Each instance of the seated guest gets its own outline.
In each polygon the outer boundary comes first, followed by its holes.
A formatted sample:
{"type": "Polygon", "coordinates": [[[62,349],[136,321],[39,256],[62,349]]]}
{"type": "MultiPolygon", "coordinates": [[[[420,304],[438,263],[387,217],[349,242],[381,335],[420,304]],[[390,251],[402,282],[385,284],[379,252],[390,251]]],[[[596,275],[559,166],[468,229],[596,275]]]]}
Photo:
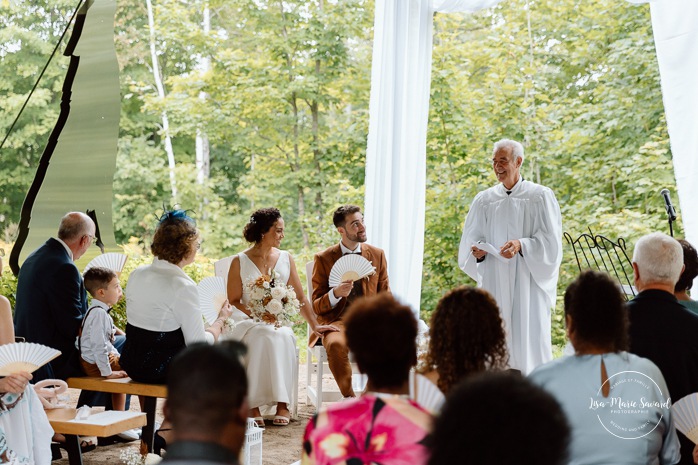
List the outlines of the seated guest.
{"type": "MultiPolygon", "coordinates": [[[[110,314],[111,308],[122,298],[122,289],[116,273],[112,270],[100,267],[94,267],[87,270],[83,277],[86,288],[93,298],[78,335],[76,342],[81,358],[80,362],[84,372],[88,376],[97,377],[101,376],[108,379],[123,378],[128,376],[126,372],[121,369],[119,362],[120,354],[117,347],[117,329],[110,314]]],[[[126,411],[126,394],[112,393],[111,397],[113,410],[126,411]]],[[[134,429],[118,434],[120,438],[127,440],[136,440],[140,437],[134,429]]]]}
{"type": "MultiPolygon", "coordinates": [[[[5,377],[0,377],[0,463],[23,464],[48,464],[51,460],[51,442],[53,431],[44,411],[43,407],[30,382],[32,374],[24,372],[19,372],[5,377]]],[[[11,310],[9,302],[4,296],[0,296],[0,345],[14,343],[14,334],[11,310]]]]}
{"type": "Polygon", "coordinates": [[[53,378],[66,379],[71,376],[82,376],[77,350],[74,345],[76,336],[87,309],[87,297],[82,278],[74,262],[80,258],[95,241],[96,226],[89,216],[79,212],[72,212],[65,215],[61,220],[56,238],[50,238],[28,256],[22,265],[18,277],[17,284],[15,314],[15,329],[18,336],[25,338],[27,342],[39,343],[61,351],[61,355],[33,373],[34,381],[53,378]]]}
{"type": "Polygon", "coordinates": [[[182,351],[172,362],[168,375],[168,396],[164,408],[165,419],[173,425],[173,442],[161,463],[174,464],[220,464],[237,465],[240,451],[244,443],[248,408],[246,375],[240,359],[246,350],[243,344],[233,341],[225,341],[218,345],[195,344],[182,351]]]}
{"type": "Polygon", "coordinates": [[[244,343],[249,349],[244,361],[249,384],[250,418],[254,418],[259,427],[264,427],[263,409],[269,411],[272,406],[275,410],[273,424],[277,426],[287,426],[291,416],[289,409],[294,391],[293,372],[298,363],[296,359],[295,336],[292,329],[287,327],[277,328],[263,321],[256,321],[247,307],[253,295],[248,284],[263,275],[269,275],[272,269],[276,274],[275,281],[291,286],[301,304],[300,313],[308,323],[314,334],[320,335],[328,331],[336,331],[337,327],[320,325],[304,293],[294,260],[288,252],[279,248],[285,232],[285,222],[277,208],[267,208],[254,211],[243,231],[244,238],[253,246],[235,256],[230,265],[227,284],[229,301],[235,308],[233,318],[237,322],[231,337],[244,343]]]}
{"type": "Polygon", "coordinates": [[[693,246],[686,240],[679,239],[678,241],[681,245],[683,250],[683,257],[684,269],[679,279],[674,287],[674,296],[678,299],[679,303],[694,313],[698,315],[698,301],[692,300],[688,293],[693,286],[693,281],[698,275],[698,254],[693,246]]]}
{"type": "Polygon", "coordinates": [[[562,465],[567,463],[570,429],[562,409],[552,396],[520,376],[508,373],[483,373],[466,379],[451,390],[441,414],[436,420],[430,445],[431,458],[428,465],[481,465],[485,464],[500,465],[562,465]]]}
{"type": "Polygon", "coordinates": [[[446,293],[438,303],[431,320],[429,346],[422,374],[438,386],[443,393],[448,394],[451,388],[464,378],[488,370],[506,370],[508,357],[504,327],[497,304],[491,295],[485,290],[467,286],[461,286],[446,293]]]}
{"type": "Polygon", "coordinates": [[[566,356],[539,367],[530,374],[530,379],[553,395],[563,407],[572,428],[571,457],[570,463],[581,464],[638,463],[657,464],[676,464],[680,458],[678,438],[672,420],[668,392],[662,373],[652,361],[627,352],[628,342],[628,316],[619,287],[606,273],[585,270],[567,289],[564,298],[565,319],[568,335],[576,355],[566,356]],[[615,403],[617,399],[622,399],[630,407],[624,407],[615,403]],[[632,410],[631,402],[637,403],[636,412],[632,410]]]}
{"type": "Polygon", "coordinates": [[[208,328],[204,328],[196,283],[182,269],[193,262],[200,244],[198,231],[193,220],[182,209],[164,213],[155,232],[151,249],[155,257],[152,264],[139,267],[131,273],[126,289],[127,303],[127,337],[120,360],[121,366],[133,380],[147,383],[162,384],[166,381],[167,369],[174,356],[186,346],[196,342],[205,341],[212,343],[220,336],[225,321],[231,314],[230,306],[226,302],[220,312],[218,319],[208,328]]]}
{"type": "Polygon", "coordinates": [[[410,368],[416,364],[416,348],[417,322],[410,308],[400,304],[389,294],[383,293],[378,295],[355,300],[344,319],[347,344],[361,372],[367,375],[366,391],[361,397],[334,404],[314,416],[306,427],[303,443],[302,463],[323,465],[336,463],[425,464],[428,458],[425,442],[431,428],[431,415],[408,397],[409,385],[408,380],[410,368]]]}
{"type": "MultiPolygon", "coordinates": [[[[673,294],[674,288],[682,272],[683,266],[683,253],[681,245],[673,238],[663,233],[653,233],[640,238],[636,243],[633,254],[634,284],[639,293],[634,299],[627,303],[629,320],[630,352],[649,359],[661,370],[673,402],[698,391],[698,317],[681,305],[673,294]]],[[[690,464],[694,444],[679,431],[679,439],[681,443],[681,464],[690,464]]]]}

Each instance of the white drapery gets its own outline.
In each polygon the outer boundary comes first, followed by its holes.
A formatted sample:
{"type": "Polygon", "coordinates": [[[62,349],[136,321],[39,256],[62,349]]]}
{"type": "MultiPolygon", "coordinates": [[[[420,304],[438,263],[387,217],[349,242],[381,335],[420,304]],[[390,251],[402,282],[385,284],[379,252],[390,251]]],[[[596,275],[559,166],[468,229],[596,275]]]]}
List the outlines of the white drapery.
{"type": "Polygon", "coordinates": [[[365,212],[369,241],[386,251],[391,288],[397,297],[417,311],[420,307],[425,214],[426,162],[426,141],[431,73],[433,12],[474,11],[494,5],[502,0],[387,0],[376,0],[371,88],[369,129],[366,162],[365,193],[365,212]]]}
{"type": "Polygon", "coordinates": [[[698,196],[698,0],[662,0],[650,3],[653,31],[660,74],[661,85],[673,160],[679,200],[681,217],[686,237],[694,246],[698,246],[698,211],[696,207],[698,196]]]}
{"type": "MultiPolygon", "coordinates": [[[[472,12],[497,5],[502,0],[376,0],[369,128],[366,161],[365,196],[365,214],[370,241],[386,251],[392,291],[396,296],[416,310],[420,308],[425,212],[426,166],[426,139],[431,70],[433,17],[434,12],[472,12]]],[[[695,83],[698,75],[698,0],[662,0],[650,3],[652,20],[682,217],[687,239],[698,246],[698,208],[691,206],[698,196],[698,164],[698,87],[695,83]]],[[[632,3],[643,3],[647,0],[627,0],[632,3]]]]}

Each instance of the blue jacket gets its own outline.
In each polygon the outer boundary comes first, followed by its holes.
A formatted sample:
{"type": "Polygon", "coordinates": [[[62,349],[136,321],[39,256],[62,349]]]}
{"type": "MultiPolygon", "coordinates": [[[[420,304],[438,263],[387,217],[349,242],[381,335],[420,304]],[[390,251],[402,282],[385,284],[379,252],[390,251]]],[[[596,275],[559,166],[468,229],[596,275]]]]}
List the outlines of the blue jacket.
{"type": "Polygon", "coordinates": [[[66,249],[58,240],[51,238],[43,245],[30,254],[22,265],[18,278],[15,313],[15,331],[17,336],[24,337],[27,342],[33,342],[49,346],[63,352],[60,356],[34,373],[33,382],[49,378],[65,379],[71,376],[78,376],[82,374],[79,363],[79,357],[74,345],[81,322],[87,310],[87,296],[82,277],[66,249]]]}

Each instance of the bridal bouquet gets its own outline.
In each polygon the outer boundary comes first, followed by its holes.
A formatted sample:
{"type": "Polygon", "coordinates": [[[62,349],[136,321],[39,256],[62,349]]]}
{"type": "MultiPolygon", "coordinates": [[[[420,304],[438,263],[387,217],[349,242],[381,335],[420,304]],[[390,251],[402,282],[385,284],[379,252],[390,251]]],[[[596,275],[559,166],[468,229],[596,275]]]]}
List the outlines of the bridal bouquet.
{"type": "Polygon", "coordinates": [[[290,327],[294,324],[293,317],[299,313],[300,307],[300,303],[292,286],[289,286],[278,281],[279,274],[272,270],[268,275],[262,275],[255,279],[250,280],[244,284],[250,297],[247,306],[255,320],[264,322],[268,324],[273,324],[276,329],[282,326],[290,327]]]}

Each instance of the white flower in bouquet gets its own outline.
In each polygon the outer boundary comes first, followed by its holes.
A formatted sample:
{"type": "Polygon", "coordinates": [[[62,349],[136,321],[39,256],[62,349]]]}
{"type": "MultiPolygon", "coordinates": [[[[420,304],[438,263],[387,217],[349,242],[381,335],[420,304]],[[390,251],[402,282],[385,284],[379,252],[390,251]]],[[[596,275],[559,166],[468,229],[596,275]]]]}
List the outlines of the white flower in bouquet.
{"type": "Polygon", "coordinates": [[[267,305],[266,307],[268,312],[274,315],[278,315],[284,310],[283,305],[280,300],[274,299],[272,299],[267,305]]]}
{"type": "Polygon", "coordinates": [[[250,298],[253,300],[260,300],[264,298],[265,294],[264,289],[262,288],[257,287],[253,287],[250,293],[250,298]]]}
{"type": "Polygon", "coordinates": [[[280,287],[275,287],[271,289],[271,297],[276,300],[282,300],[287,295],[287,291],[284,289],[280,287]]]}
{"type": "Polygon", "coordinates": [[[271,286],[269,282],[265,281],[263,283],[263,288],[266,289],[270,289],[271,286]]]}
{"type": "Polygon", "coordinates": [[[296,294],[293,288],[291,287],[290,286],[287,290],[287,297],[292,300],[296,300],[297,298],[296,294]]]}

